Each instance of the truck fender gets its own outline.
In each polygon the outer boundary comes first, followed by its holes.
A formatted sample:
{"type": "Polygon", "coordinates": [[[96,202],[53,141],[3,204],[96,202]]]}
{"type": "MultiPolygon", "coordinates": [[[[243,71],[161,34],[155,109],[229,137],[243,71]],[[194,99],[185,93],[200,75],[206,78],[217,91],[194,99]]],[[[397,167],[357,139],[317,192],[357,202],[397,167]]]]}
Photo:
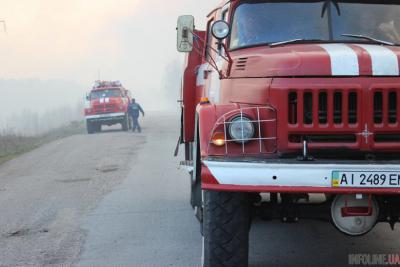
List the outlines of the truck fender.
{"type": "Polygon", "coordinates": [[[229,111],[234,110],[239,108],[239,104],[224,104],[220,105],[210,104],[199,104],[196,109],[197,116],[199,137],[200,145],[200,154],[202,159],[207,156],[208,147],[212,136],[211,135],[214,128],[215,124],[219,118],[229,111]]]}

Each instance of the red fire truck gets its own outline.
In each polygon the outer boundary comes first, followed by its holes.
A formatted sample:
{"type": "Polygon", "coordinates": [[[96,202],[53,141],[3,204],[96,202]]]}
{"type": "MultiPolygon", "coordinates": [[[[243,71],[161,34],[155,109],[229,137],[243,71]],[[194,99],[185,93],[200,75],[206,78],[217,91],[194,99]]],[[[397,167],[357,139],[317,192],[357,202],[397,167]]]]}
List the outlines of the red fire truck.
{"type": "Polygon", "coordinates": [[[191,203],[201,224],[203,239],[203,266],[248,266],[249,231],[252,219],[256,214],[265,220],[278,219],[284,222],[296,222],[303,218],[323,219],[329,221],[340,231],[351,236],[365,235],[379,222],[386,222],[393,228],[400,216],[400,46],[400,3],[393,1],[338,0],[308,1],[231,0],[224,1],[209,13],[205,32],[195,29],[193,16],[181,16],[178,20],[177,50],[186,54],[182,86],[181,143],[185,144],[185,159],[182,163],[191,173],[191,203]]]}
{"type": "Polygon", "coordinates": [[[128,115],[128,106],[131,98],[131,94],[129,90],[125,89],[119,81],[96,81],[91,91],[86,98],[86,106],[84,111],[86,120],[87,132],[90,134],[101,131],[102,125],[110,126],[116,124],[121,124],[123,131],[128,131],[131,126],[131,121],[128,115]]]}

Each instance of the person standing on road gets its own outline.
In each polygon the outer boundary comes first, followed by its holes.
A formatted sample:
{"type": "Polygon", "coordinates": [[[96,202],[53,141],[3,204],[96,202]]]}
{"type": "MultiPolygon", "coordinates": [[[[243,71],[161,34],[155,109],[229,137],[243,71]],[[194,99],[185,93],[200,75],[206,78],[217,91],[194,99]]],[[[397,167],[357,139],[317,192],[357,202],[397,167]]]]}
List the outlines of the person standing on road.
{"type": "Polygon", "coordinates": [[[135,131],[137,127],[138,129],[139,134],[141,132],[141,128],[138,119],[140,114],[138,113],[141,112],[143,117],[145,116],[145,114],[141,106],[137,103],[136,102],[134,98],[132,98],[128,108],[129,117],[130,115],[132,118],[133,123],[132,128],[132,132],[136,132],[135,131]]]}

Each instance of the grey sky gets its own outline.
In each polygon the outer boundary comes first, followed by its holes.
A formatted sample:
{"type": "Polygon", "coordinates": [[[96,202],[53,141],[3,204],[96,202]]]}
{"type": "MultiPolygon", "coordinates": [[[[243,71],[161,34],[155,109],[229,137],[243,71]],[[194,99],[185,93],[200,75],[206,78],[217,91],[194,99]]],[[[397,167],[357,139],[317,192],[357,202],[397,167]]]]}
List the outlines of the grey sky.
{"type": "MultiPolygon", "coordinates": [[[[7,21],[8,33],[0,33],[0,57],[3,63],[0,67],[0,80],[14,80],[36,79],[47,80],[61,80],[80,84],[82,93],[97,79],[99,69],[102,79],[111,80],[120,80],[135,93],[146,98],[160,88],[166,66],[180,57],[175,48],[175,30],[177,15],[191,14],[196,17],[196,24],[203,28],[206,14],[221,1],[217,0],[158,0],[152,1],[130,0],[0,0],[0,17],[7,21]]],[[[81,98],[81,94],[74,89],[74,93],[59,92],[67,102],[81,98]]],[[[36,92],[27,90],[21,97],[27,98],[36,92]]],[[[34,103],[42,107],[50,104],[47,97],[43,103],[34,103]]],[[[0,91],[11,90],[13,88],[0,87],[0,91]]],[[[48,90],[54,90],[54,88],[44,88],[48,90]]]]}

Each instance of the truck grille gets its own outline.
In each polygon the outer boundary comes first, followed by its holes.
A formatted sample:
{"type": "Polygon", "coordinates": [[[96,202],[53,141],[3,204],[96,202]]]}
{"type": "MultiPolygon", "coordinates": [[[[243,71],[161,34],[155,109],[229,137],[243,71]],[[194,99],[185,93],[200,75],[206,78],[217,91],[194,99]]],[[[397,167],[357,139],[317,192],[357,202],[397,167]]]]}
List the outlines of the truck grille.
{"type": "Polygon", "coordinates": [[[306,85],[299,88],[285,88],[286,94],[276,90],[282,97],[286,97],[287,107],[286,106],[288,148],[298,149],[303,140],[308,140],[312,148],[324,149],[328,147],[333,148],[357,149],[365,151],[400,151],[400,89],[392,84],[376,84],[372,85],[367,83],[360,84],[354,83],[335,87],[331,85],[324,89],[306,85]]]}
{"type": "Polygon", "coordinates": [[[299,154],[302,150],[304,141],[307,141],[311,154],[320,153],[321,157],[341,152],[352,153],[359,153],[359,155],[371,155],[400,153],[400,93],[399,78],[381,78],[357,77],[355,78],[283,78],[275,79],[271,85],[269,91],[271,105],[277,108],[277,150],[283,155],[299,154]]]}
{"type": "Polygon", "coordinates": [[[400,102],[400,88],[395,89],[390,87],[382,88],[376,87],[371,91],[372,97],[372,101],[371,105],[373,108],[371,118],[373,125],[372,129],[374,133],[374,148],[381,148],[389,150],[399,149],[400,143],[400,130],[399,125],[400,113],[400,109],[398,105],[400,102]]]}
{"type": "Polygon", "coordinates": [[[116,111],[116,106],[113,104],[103,104],[101,105],[95,105],[94,108],[94,112],[97,114],[111,113],[116,111]]]}
{"type": "Polygon", "coordinates": [[[377,89],[373,94],[373,118],[374,124],[396,124],[398,120],[399,111],[397,105],[399,99],[399,94],[398,90],[381,90],[377,89]]]}
{"type": "Polygon", "coordinates": [[[359,105],[359,93],[355,90],[313,90],[315,91],[299,90],[295,91],[291,90],[288,96],[288,124],[295,125],[299,124],[310,125],[316,124],[325,125],[357,124],[359,115],[358,109],[359,105]]]}

